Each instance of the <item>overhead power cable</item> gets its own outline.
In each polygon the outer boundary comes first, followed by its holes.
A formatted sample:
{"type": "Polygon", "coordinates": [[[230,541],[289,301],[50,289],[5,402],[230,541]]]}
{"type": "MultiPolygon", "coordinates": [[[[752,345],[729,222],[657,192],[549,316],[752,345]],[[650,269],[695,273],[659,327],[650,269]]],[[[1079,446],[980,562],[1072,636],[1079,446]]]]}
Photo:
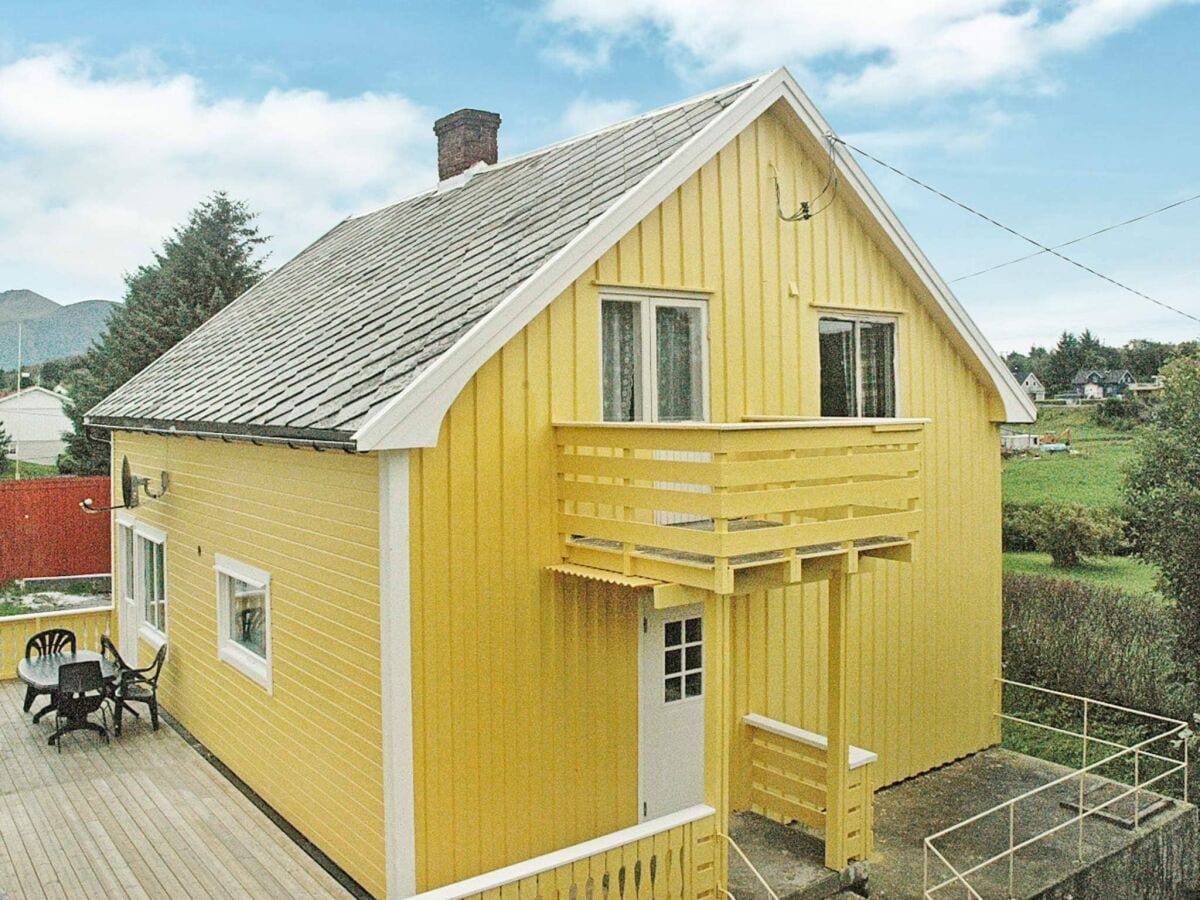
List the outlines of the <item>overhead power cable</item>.
{"type": "MultiPolygon", "coordinates": [[[[1131,218],[1108,226],[1054,246],[1050,249],[1056,250],[1072,245],[1091,238],[1143,220],[1177,207],[1200,199],[1200,193],[1180,200],[1131,218]]],[[[1039,250],[1035,252],[1012,259],[969,274],[950,279],[950,284],[994,271],[1042,255],[1049,251],[1039,250]]]]}
{"type": "Polygon", "coordinates": [[[1038,248],[1041,252],[1050,254],[1123,290],[1200,324],[1200,317],[1146,294],[1059,252],[1054,248],[1041,243],[954,198],[932,186],[836,136],[832,136],[832,140],[842,144],[851,150],[939,197],[1038,248]]]}
{"type": "Polygon", "coordinates": [[[769,164],[770,176],[773,183],[778,217],[783,221],[792,222],[807,221],[830,208],[836,199],[838,180],[838,170],[835,157],[835,141],[832,135],[828,135],[828,144],[829,162],[827,180],[821,191],[809,200],[801,201],[799,206],[793,213],[785,213],[783,208],[778,173],[773,164],[769,164]],[[833,192],[823,206],[817,209],[811,208],[832,188],[833,192]]]}

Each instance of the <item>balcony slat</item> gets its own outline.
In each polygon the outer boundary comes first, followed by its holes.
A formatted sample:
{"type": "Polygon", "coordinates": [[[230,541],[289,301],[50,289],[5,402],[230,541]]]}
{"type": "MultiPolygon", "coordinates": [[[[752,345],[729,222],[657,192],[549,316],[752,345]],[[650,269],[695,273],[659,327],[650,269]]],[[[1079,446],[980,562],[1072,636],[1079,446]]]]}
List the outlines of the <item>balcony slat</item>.
{"type": "Polygon", "coordinates": [[[750,531],[731,532],[721,535],[721,556],[729,557],[775,551],[781,548],[800,547],[828,543],[839,543],[885,535],[903,535],[918,530],[920,510],[848,519],[836,519],[750,531]]]}
{"type": "Polygon", "coordinates": [[[721,471],[721,464],[707,461],[682,461],[662,459],[584,455],[560,451],[558,457],[559,473],[651,482],[660,481],[713,485],[717,484],[721,471]]]}
{"type": "Polygon", "coordinates": [[[709,556],[719,556],[720,540],[725,536],[703,530],[612,519],[595,516],[560,514],[559,527],[569,534],[576,534],[621,543],[629,543],[709,556]]]}
{"type": "Polygon", "coordinates": [[[811,481],[820,479],[858,477],[896,477],[919,471],[921,463],[921,454],[919,450],[904,449],[842,455],[825,454],[792,458],[736,459],[720,464],[720,470],[713,484],[719,486],[736,487],[811,481]]]}
{"type": "Polygon", "coordinates": [[[920,496],[919,485],[914,478],[896,478],[866,482],[840,483],[754,491],[732,492],[712,496],[719,498],[717,515],[726,518],[734,518],[790,512],[803,516],[813,511],[831,507],[861,504],[868,500],[874,503],[878,501],[889,502],[915,500],[920,496]]]}

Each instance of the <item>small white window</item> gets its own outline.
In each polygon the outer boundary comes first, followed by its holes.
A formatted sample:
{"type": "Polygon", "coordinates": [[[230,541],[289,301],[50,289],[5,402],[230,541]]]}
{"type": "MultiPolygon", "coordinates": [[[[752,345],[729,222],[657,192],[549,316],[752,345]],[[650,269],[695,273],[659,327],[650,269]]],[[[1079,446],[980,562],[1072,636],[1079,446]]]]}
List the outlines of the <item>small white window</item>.
{"type": "Polygon", "coordinates": [[[139,565],[138,584],[140,591],[143,614],[143,624],[165,637],[167,627],[167,618],[165,580],[165,542],[154,540],[142,534],[136,534],[137,554],[139,565]]]}
{"type": "Polygon", "coordinates": [[[269,573],[221,555],[216,555],[218,658],[234,667],[270,691],[272,687],[271,674],[270,585],[269,573]]]}

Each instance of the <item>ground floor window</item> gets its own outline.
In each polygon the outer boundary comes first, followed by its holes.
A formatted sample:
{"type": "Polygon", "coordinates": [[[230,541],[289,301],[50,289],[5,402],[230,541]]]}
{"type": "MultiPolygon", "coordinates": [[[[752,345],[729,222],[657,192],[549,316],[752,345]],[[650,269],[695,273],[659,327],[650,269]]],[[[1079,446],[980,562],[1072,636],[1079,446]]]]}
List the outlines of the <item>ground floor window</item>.
{"type": "Polygon", "coordinates": [[[168,627],[166,556],[166,533],[131,518],[126,518],[118,522],[117,537],[117,566],[119,595],[138,619],[138,632],[143,638],[157,645],[165,641],[168,627]]]}
{"type": "Polygon", "coordinates": [[[270,575],[265,571],[217,554],[216,563],[218,614],[218,657],[270,690],[271,686],[270,608],[270,575]]]}

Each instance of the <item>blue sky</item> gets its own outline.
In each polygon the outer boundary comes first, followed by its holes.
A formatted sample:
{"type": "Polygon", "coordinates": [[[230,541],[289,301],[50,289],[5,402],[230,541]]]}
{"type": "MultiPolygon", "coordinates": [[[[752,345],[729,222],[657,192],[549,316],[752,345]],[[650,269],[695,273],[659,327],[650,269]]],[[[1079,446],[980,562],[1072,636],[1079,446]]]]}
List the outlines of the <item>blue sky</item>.
{"type": "MultiPolygon", "coordinates": [[[[842,136],[1042,241],[1056,243],[1200,191],[1200,54],[1200,5],[1172,0],[970,0],[798,3],[793,0],[551,0],[527,3],[23,3],[0,0],[0,226],[0,289],[25,286],[62,302],[121,295],[121,273],[144,261],[158,241],[207,192],[222,187],[259,209],[278,264],[343,217],[419,191],[434,182],[432,118],[467,104],[502,113],[501,154],[512,155],[786,63],[842,136]]],[[[999,350],[1020,349],[1087,326],[1113,344],[1138,336],[1178,341],[1200,337],[1200,326],[1119,291],[1050,257],[955,284],[964,304],[999,350]]],[[[1079,260],[1199,316],[1200,205],[1199,201],[1069,249],[1079,260]]],[[[1027,246],[866,162],[864,166],[945,277],[955,277],[1027,252],[1027,246]]]]}

